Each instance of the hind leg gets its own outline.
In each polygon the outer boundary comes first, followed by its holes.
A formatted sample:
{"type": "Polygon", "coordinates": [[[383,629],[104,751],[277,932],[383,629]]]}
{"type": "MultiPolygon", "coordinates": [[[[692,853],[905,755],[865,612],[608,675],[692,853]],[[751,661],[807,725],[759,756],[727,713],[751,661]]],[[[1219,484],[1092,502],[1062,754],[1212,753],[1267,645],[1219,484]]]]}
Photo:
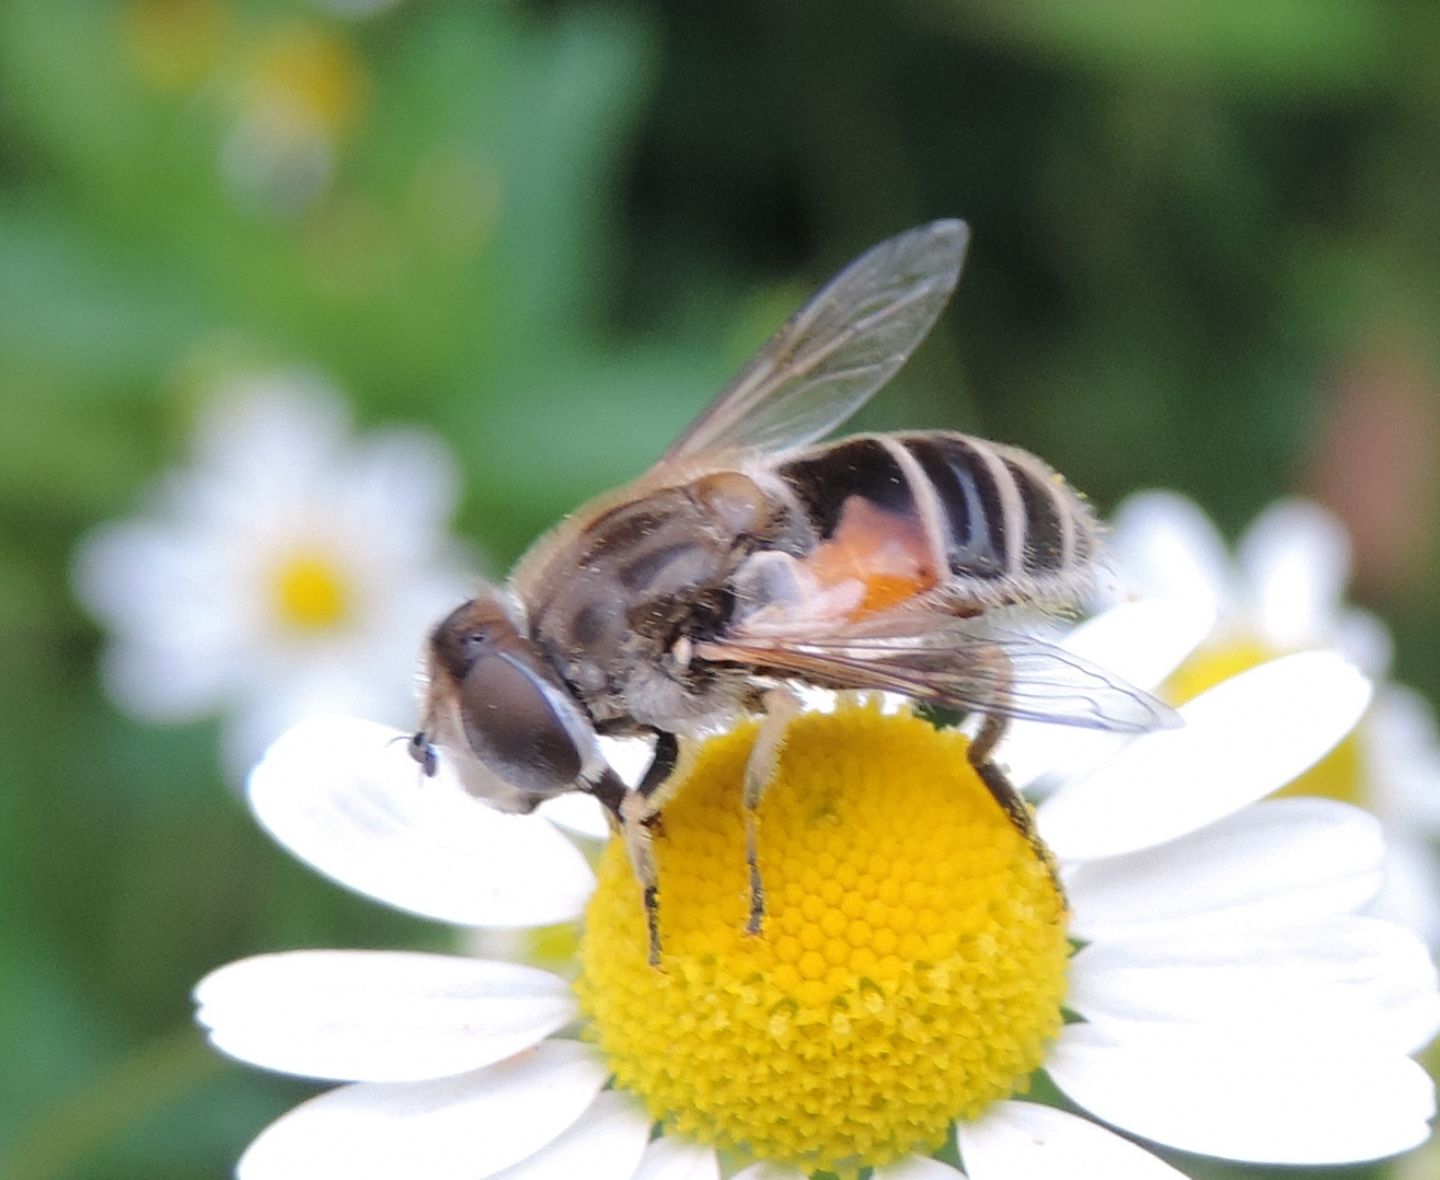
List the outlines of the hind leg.
{"type": "Polygon", "coordinates": [[[1059,877],[1058,866],[1052,853],[1039,836],[1033,811],[991,756],[1004,733],[1006,725],[1005,719],[987,714],[976,737],[969,745],[968,760],[994,799],[1046,869],[1061,899],[1065,896],[1059,877]]]}

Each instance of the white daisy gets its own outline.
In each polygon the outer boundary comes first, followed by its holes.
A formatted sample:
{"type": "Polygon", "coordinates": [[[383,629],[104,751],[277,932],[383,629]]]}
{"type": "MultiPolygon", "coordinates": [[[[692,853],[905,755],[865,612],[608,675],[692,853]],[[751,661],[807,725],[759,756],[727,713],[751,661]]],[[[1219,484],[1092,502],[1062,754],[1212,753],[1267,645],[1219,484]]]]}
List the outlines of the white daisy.
{"type": "Polygon", "coordinates": [[[1321,794],[1360,804],[1381,818],[1389,847],[1386,882],[1371,911],[1417,929],[1434,950],[1440,950],[1440,862],[1434,847],[1440,836],[1440,741],[1432,708],[1418,693],[1386,681],[1391,651],[1390,636],[1381,621],[1343,600],[1350,569],[1350,542],[1342,523],[1322,507],[1304,500],[1282,500],[1261,513],[1241,537],[1233,560],[1218,530],[1192,501],[1168,491],[1151,491],[1128,498],[1115,514],[1111,548],[1122,587],[1141,595],[1187,596],[1215,613],[1217,627],[1167,686],[1170,696],[1183,700],[1227,675],[1281,653],[1332,648],[1349,657],[1377,686],[1374,704],[1352,737],[1333,756],[1288,788],[1291,794],[1321,794]]]}
{"type": "Polygon", "coordinates": [[[103,526],[83,540],[74,559],[76,594],[112,634],[101,666],[112,699],[133,715],[155,722],[185,721],[223,712],[226,760],[238,771],[252,764],[268,743],[293,723],[316,712],[352,711],[402,724],[413,714],[417,647],[426,627],[462,598],[466,582],[445,529],[456,499],[457,476],[445,446],[427,432],[391,428],[354,441],[343,402],[333,388],[312,374],[282,373],[236,381],[221,389],[198,426],[192,463],[163,477],[135,517],[103,526]]]}
{"type": "MultiPolygon", "coordinates": [[[[663,965],[649,967],[643,909],[621,846],[610,844],[597,872],[547,818],[502,816],[470,801],[447,773],[425,782],[387,728],[350,718],[313,721],[280,738],[250,777],[251,804],[277,839],[330,877],[386,902],[448,923],[529,926],[585,917],[576,985],[533,966],[430,954],[305,950],[247,959],[216,971],[197,988],[198,1018],[223,1052],[270,1069],[350,1083],[306,1102],[264,1130],[239,1163],[242,1180],[300,1177],[707,1179],[734,1172],[748,1180],[873,1167],[878,1180],[1023,1180],[1050,1175],[1137,1180],[1179,1175],[1129,1136],[1239,1161],[1327,1164],[1389,1156],[1423,1142],[1434,1106],[1430,1079],[1409,1056],[1440,1024],[1435,972],[1419,939],[1400,927],[1354,914],[1379,885],[1383,847],[1374,818],[1343,803],[1309,798],[1256,802],[1334,747],[1368,706],[1369,684],[1336,654],[1305,652],[1235,676],[1183,708],[1184,728],[1137,738],[1101,767],[1059,787],[1038,813],[1069,900],[967,767],[963,735],[852,701],[795,722],[762,810],[760,854],[769,901],[763,934],[743,934],[748,899],[738,790],[752,727],[710,740],[695,755],[658,838],[663,965]],[[1075,1110],[1022,1099],[1034,1070],[1043,1069],[1075,1110]]],[[[1141,625],[1162,615],[1120,608],[1136,627],[1108,627],[1133,653],[1172,642],[1141,625]]]]}
{"type": "Polygon", "coordinates": [[[239,199],[256,210],[292,216],[313,205],[331,184],[344,143],[365,111],[370,81],[358,47],[334,27],[317,22],[289,20],[265,29],[247,50],[231,83],[231,120],[222,145],[220,164],[224,175],[239,199]]]}

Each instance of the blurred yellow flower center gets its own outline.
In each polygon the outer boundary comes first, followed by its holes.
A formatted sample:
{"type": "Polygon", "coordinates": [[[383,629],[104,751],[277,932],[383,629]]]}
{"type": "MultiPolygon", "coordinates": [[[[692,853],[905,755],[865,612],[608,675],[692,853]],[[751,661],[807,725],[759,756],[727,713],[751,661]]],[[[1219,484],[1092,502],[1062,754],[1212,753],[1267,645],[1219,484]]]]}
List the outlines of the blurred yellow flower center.
{"type": "Polygon", "coordinates": [[[342,134],[353,123],[363,105],[367,84],[361,60],[352,45],[319,26],[299,23],[278,28],[252,64],[253,99],[263,104],[281,104],[292,116],[332,135],[342,134]]]}
{"type": "MultiPolygon", "coordinates": [[[[1242,638],[1203,646],[1175,672],[1165,686],[1162,695],[1172,704],[1183,704],[1225,680],[1284,654],[1252,640],[1242,638]]],[[[1369,798],[1357,739],[1353,731],[1328,755],[1275,794],[1279,796],[1321,796],[1366,807],[1369,798]]]]}
{"type": "Polygon", "coordinates": [[[699,748],[664,816],[657,842],[663,965],[650,967],[640,894],[622,847],[614,840],[604,853],[581,944],[578,996],[619,1086],[638,1094],[672,1132],[761,1160],[846,1172],[942,1147],[953,1120],[972,1118],[995,1101],[1023,1090],[1060,1025],[1068,951],[1064,903],[1047,872],[966,762],[966,738],[911,717],[848,703],[832,715],[808,714],[795,722],[760,813],[759,855],[768,895],[764,932],[744,934],[748,903],[740,786],[755,727],[748,724],[699,748]]]}
{"type": "Polygon", "coordinates": [[[274,576],[275,610],[282,624],[296,631],[319,631],[333,628],[345,620],[350,604],[346,583],[340,571],[330,559],[315,554],[301,553],[280,565],[274,576]]]}

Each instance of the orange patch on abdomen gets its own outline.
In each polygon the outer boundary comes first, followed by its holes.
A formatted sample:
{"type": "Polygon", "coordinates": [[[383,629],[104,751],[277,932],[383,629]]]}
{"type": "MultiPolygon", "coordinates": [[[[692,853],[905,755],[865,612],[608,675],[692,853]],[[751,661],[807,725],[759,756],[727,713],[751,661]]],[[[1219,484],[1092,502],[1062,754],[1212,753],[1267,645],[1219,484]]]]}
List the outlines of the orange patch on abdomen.
{"type": "Polygon", "coordinates": [[[851,496],[844,502],[838,524],[831,538],[818,545],[802,562],[804,569],[813,575],[825,590],[849,582],[859,582],[865,595],[847,617],[851,619],[892,608],[934,587],[938,581],[931,557],[930,547],[919,519],[886,512],[863,497],[851,496]]]}

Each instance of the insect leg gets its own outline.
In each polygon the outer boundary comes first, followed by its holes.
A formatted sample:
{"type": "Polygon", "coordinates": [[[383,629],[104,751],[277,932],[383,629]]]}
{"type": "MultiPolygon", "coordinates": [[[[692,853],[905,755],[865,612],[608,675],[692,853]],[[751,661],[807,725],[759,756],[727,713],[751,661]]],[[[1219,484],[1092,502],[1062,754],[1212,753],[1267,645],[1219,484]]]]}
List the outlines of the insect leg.
{"type": "Polygon", "coordinates": [[[658,966],[660,953],[659,900],[658,878],[654,856],[652,831],[648,821],[653,817],[648,800],[636,791],[628,791],[620,803],[619,815],[622,833],[634,874],[641,887],[648,932],[648,960],[651,966],[658,966]]]}
{"type": "Polygon", "coordinates": [[[653,853],[651,829],[648,821],[653,818],[647,799],[637,791],[630,788],[607,766],[599,780],[589,787],[590,792],[605,806],[610,817],[612,830],[622,838],[636,879],[641,888],[647,923],[650,965],[658,965],[660,945],[659,934],[658,880],[653,853]]]}
{"type": "Polygon", "coordinates": [[[767,691],[763,698],[764,709],[756,739],[746,765],[743,799],[746,851],[750,888],[750,906],[746,932],[757,936],[761,931],[765,908],[763,884],[758,862],[757,812],[765,792],[777,768],[779,756],[789,724],[801,710],[801,700],[787,688],[779,687],[767,691]]]}
{"type": "MultiPolygon", "coordinates": [[[[667,782],[674,770],[678,759],[678,740],[673,733],[662,731],[657,734],[652,762],[636,788],[641,795],[648,799],[653,799],[660,788],[667,782]]],[[[656,806],[657,814],[659,805],[657,801],[656,806]]]]}
{"type": "Polygon", "coordinates": [[[599,779],[593,783],[585,784],[582,788],[592,794],[605,808],[613,835],[619,831],[622,822],[620,812],[624,798],[630,790],[612,769],[605,767],[599,779]]]}
{"type": "Polygon", "coordinates": [[[1065,896],[1053,854],[1040,838],[1032,809],[991,757],[1004,733],[1007,720],[987,713],[976,736],[969,746],[968,760],[994,799],[1046,869],[1057,892],[1063,901],[1065,896]]]}
{"type": "Polygon", "coordinates": [[[660,937],[658,876],[653,858],[653,835],[661,820],[659,790],[669,780],[678,759],[678,741],[675,734],[663,731],[658,734],[652,762],[635,790],[627,798],[635,800],[627,809],[634,817],[626,829],[632,864],[642,885],[649,941],[649,964],[658,967],[661,947],[660,937]]]}
{"type": "Polygon", "coordinates": [[[648,936],[648,957],[650,965],[658,967],[660,954],[659,899],[658,875],[654,859],[653,832],[660,818],[657,792],[673,772],[678,756],[678,742],[674,734],[662,732],[657,737],[654,758],[638,786],[633,790],[625,786],[613,772],[607,769],[592,791],[609,810],[624,840],[633,871],[642,890],[648,936]]]}

